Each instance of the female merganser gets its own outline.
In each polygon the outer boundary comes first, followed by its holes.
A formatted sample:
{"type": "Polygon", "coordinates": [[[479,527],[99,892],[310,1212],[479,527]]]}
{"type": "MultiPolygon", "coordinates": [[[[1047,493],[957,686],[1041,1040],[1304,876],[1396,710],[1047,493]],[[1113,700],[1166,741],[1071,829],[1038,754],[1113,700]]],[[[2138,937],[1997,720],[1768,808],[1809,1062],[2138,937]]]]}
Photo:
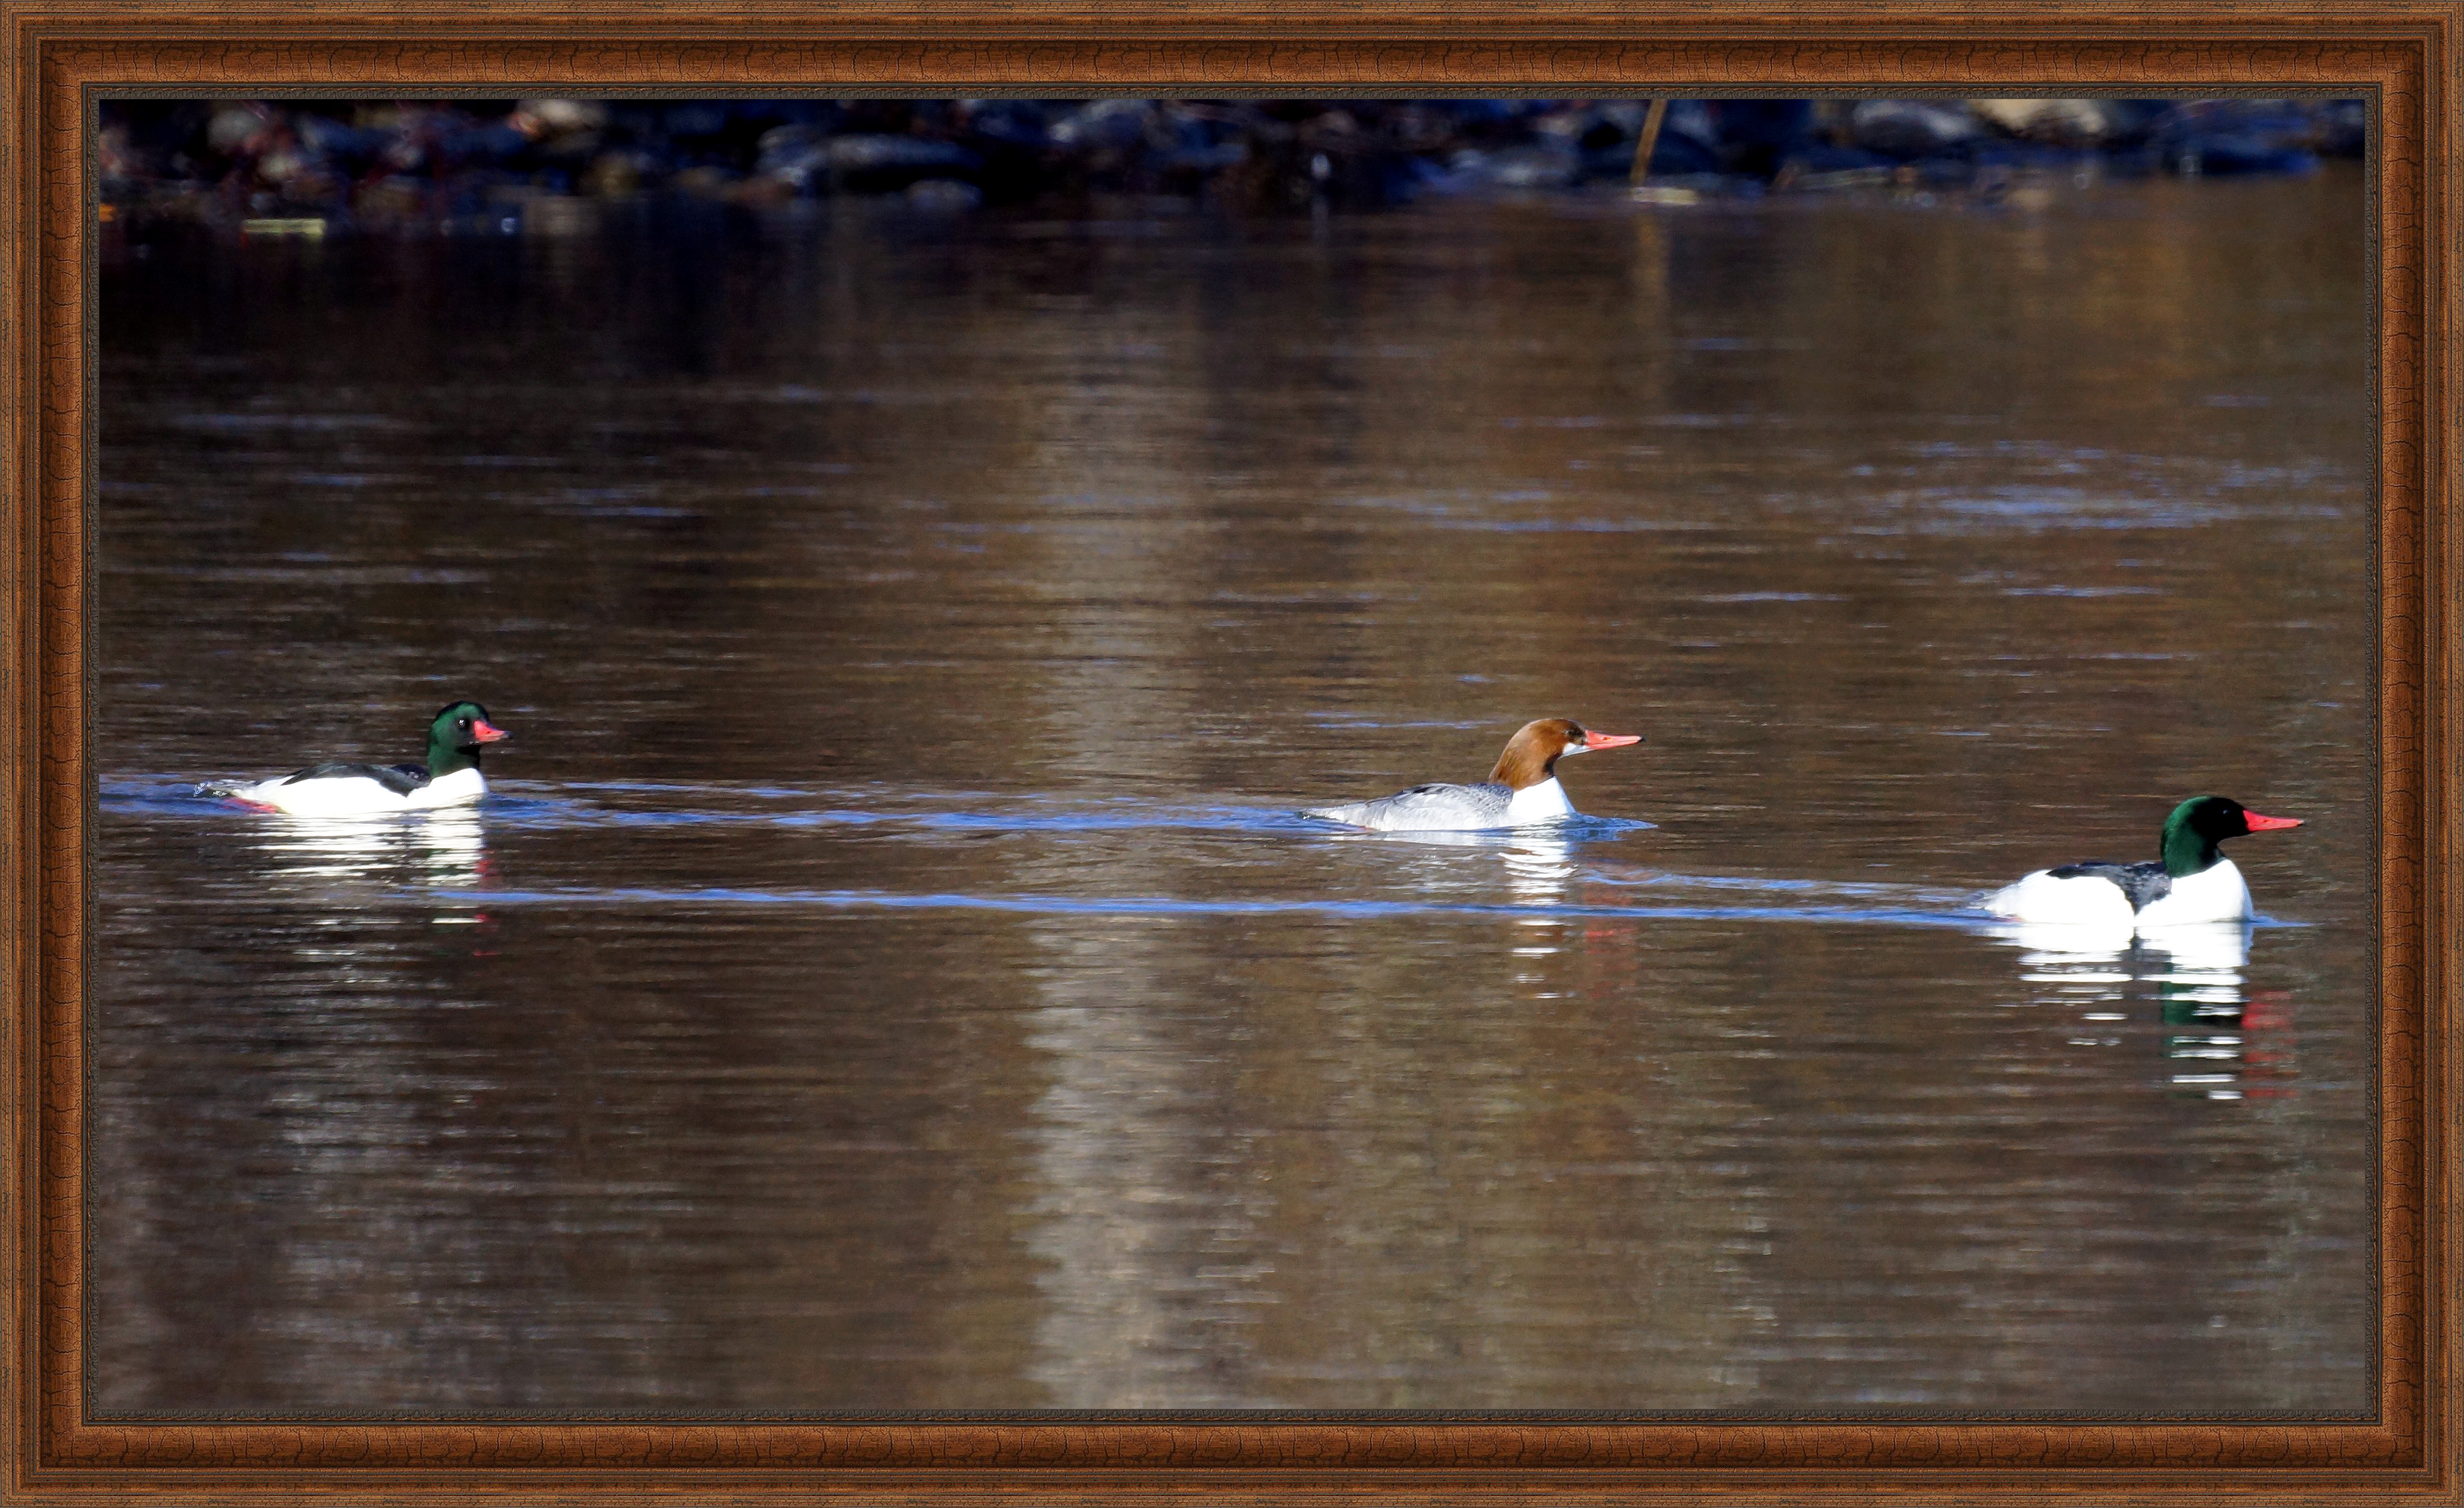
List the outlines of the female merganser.
{"type": "Polygon", "coordinates": [[[2035,872],[1986,898],[1984,907],[1998,916],[2027,922],[2073,923],[2132,929],[2242,920],[2253,915],[2250,894],[2237,866],[2220,854],[2219,842],[2247,833],[2299,827],[2301,820],[2261,815],[2230,799],[2211,795],[2189,799],[2174,809],[2164,826],[2160,860],[2132,863],[2093,860],[2035,872]]]}
{"type": "Polygon", "coordinates": [[[1469,831],[1520,827],[1573,815],[1575,811],[1552,770],[1561,757],[1641,743],[1641,736],[1594,733],[1566,719],[1541,719],[1526,724],[1511,738],[1485,785],[1430,784],[1419,786],[1390,797],[1338,807],[1308,809],[1304,814],[1379,831],[1469,831]]]}
{"type": "Polygon", "coordinates": [[[222,796],[297,815],[337,816],[435,808],[477,802],[488,787],[479,768],[481,745],[505,740],[509,735],[490,722],[486,709],[473,701],[458,701],[442,708],[430,722],[427,765],[384,765],[324,762],[283,777],[253,784],[212,783],[199,787],[200,794],[222,796]]]}

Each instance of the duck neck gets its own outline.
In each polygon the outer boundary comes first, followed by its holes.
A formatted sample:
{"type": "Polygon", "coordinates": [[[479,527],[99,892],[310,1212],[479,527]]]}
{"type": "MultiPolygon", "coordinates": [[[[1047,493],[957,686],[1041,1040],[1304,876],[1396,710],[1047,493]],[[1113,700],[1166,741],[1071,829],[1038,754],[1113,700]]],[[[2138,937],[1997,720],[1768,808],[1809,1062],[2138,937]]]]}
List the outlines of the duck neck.
{"type": "Polygon", "coordinates": [[[466,769],[477,769],[480,764],[480,751],[475,747],[466,748],[458,747],[450,740],[442,736],[431,736],[426,765],[431,779],[437,779],[466,769]]]}
{"type": "Polygon", "coordinates": [[[2196,831],[2186,821],[2176,820],[2167,823],[2163,838],[2162,854],[2167,874],[2173,878],[2183,878],[2202,872],[2217,863],[2222,855],[2216,840],[2196,831]]]}
{"type": "Polygon", "coordinates": [[[1510,789],[1518,791],[1553,780],[1553,766],[1561,751],[1549,753],[1544,758],[1534,743],[1519,739],[1507,747],[1488,777],[1489,783],[1507,785],[1510,789]]]}

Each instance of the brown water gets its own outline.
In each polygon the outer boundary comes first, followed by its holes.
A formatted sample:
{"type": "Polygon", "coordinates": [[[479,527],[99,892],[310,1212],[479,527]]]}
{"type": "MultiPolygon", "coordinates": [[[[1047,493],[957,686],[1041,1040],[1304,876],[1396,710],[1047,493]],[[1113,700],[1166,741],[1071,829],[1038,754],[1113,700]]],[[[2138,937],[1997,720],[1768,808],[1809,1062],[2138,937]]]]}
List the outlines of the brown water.
{"type": "Polygon", "coordinates": [[[618,212],[596,236],[122,249],[103,268],[99,912],[92,1030],[93,1405],[103,1413],[1306,1408],[2319,1413],[2369,1408],[2372,981],[2368,415],[2361,179],[2344,169],[2295,181],[2065,185],[1997,207],[1811,199],[1671,211],[1580,200],[1448,203],[1311,225],[1125,210],[1114,218],[941,220],[873,207],[761,222],[690,204],[618,212]],[[2173,802],[2211,789],[2309,823],[2234,845],[2266,920],[2200,950],[2099,953],[1993,933],[1970,902],[2020,871],[2086,855],[2147,856],[2173,802]],[[1342,834],[1294,809],[1483,773],[1516,724],[1548,714],[1650,740],[1563,769],[1586,820],[1557,832],[1446,844],[1342,834]],[[429,712],[464,695],[511,730],[476,811],[335,824],[257,815],[188,794],[188,781],[417,754],[429,712]]]}

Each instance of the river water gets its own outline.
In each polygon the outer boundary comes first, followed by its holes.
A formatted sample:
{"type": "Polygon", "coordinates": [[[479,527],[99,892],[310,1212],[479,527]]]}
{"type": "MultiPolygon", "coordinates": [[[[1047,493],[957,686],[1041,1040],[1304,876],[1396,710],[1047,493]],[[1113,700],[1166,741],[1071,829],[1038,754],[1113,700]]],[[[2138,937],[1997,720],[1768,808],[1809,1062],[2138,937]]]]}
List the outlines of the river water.
{"type": "Polygon", "coordinates": [[[2034,185],[1991,206],[1874,195],[1645,210],[1603,199],[1437,200],[1389,213],[1243,221],[1138,203],[1059,219],[852,204],[764,218],[688,200],[614,209],[582,234],[116,244],[101,270],[98,917],[90,1028],[91,1404],[118,1415],[1226,1408],[2243,1415],[2371,1407],[2372,804],[2366,258],[2358,167],[2296,179],[2034,185]],[[1971,902],[2021,871],[2085,856],[2150,857],[2166,811],[2205,790],[2307,822],[2233,846],[2264,916],[2250,935],[2125,950],[1995,933],[1971,902]],[[1517,724],[1552,714],[1649,741],[1562,767],[1584,819],[1544,833],[1440,842],[1345,833],[1295,810],[1485,772],[1517,724]],[[416,759],[429,712],[468,696],[509,730],[475,810],[323,824],[237,810],[188,787],[331,758],[416,759]]]}

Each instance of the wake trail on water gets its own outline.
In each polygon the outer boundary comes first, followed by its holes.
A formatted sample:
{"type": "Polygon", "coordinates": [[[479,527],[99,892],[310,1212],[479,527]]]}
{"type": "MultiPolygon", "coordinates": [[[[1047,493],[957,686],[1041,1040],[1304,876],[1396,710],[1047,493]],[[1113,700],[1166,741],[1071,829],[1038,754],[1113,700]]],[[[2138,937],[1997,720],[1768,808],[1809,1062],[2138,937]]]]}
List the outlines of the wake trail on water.
{"type": "MultiPolygon", "coordinates": [[[[421,895],[503,906],[745,908],[780,907],[840,911],[970,911],[1086,916],[1165,917],[1484,918],[1832,923],[1988,931],[1999,920],[1978,907],[1981,891],[1900,882],[1685,872],[1634,863],[1613,851],[1615,840],[1656,828],[1641,820],[1583,814],[1547,825],[1493,832],[1368,833],[1276,805],[1180,804],[1118,797],[1090,804],[1083,796],[649,782],[591,782],[554,787],[506,781],[475,807],[384,815],[362,823],[475,822],[503,836],[612,830],[703,832],[864,830],[868,836],[928,842],[940,835],[1009,832],[1064,836],[1135,833],[1243,835],[1287,842],[1300,838],[1331,853],[1419,860],[1400,871],[1382,864],[1379,876],[1390,893],[1236,898],[736,886],[724,884],[417,889],[421,895]],[[1525,893],[1494,899],[1393,895],[1396,888],[1479,883],[1484,861],[1525,893]],[[1549,890],[1582,885],[1583,897],[1533,894],[1535,875],[1549,890]],[[1602,890],[1630,893],[1632,899],[1603,898],[1602,890]]],[[[243,811],[187,782],[123,778],[102,783],[101,809],[126,817],[188,819],[210,814],[303,830],[319,821],[243,811]]]]}
{"type": "Polygon", "coordinates": [[[1597,920],[1619,919],[1862,921],[1957,927],[1991,919],[1926,912],[1801,907],[1484,903],[1296,898],[1208,900],[1163,897],[1086,897],[1036,894],[893,893],[885,891],[751,889],[711,886],[431,891],[439,898],[509,906],[539,905],[622,907],[671,904],[712,907],[778,906],[841,910],[957,910],[1103,916],[1255,916],[1309,915],[1360,920],[1409,917],[1597,920]]]}

